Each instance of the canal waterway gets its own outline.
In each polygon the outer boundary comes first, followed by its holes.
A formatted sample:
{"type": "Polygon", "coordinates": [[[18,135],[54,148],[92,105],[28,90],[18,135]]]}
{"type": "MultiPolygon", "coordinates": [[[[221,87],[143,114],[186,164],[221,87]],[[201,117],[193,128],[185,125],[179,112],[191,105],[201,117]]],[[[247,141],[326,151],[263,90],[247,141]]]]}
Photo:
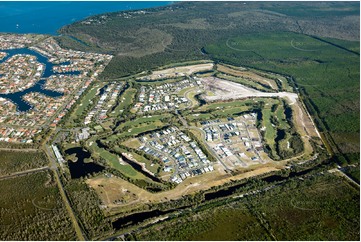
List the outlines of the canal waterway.
{"type": "MultiPolygon", "coordinates": [[[[45,68],[39,81],[29,88],[25,90],[17,92],[5,94],[0,94],[0,97],[6,98],[10,100],[17,106],[17,110],[21,112],[25,112],[33,108],[33,107],[30,103],[23,99],[24,95],[33,92],[41,93],[41,94],[55,98],[63,95],[62,93],[55,91],[45,89],[44,87],[46,80],[44,80],[52,75],[57,75],[61,74],[66,75],[78,75],[82,72],[74,71],[62,73],[58,73],[53,71],[54,63],[49,62],[48,58],[33,50],[26,48],[20,48],[22,49],[1,50],[1,52],[6,52],[7,56],[0,60],[0,65],[8,60],[15,55],[31,55],[36,57],[38,62],[44,65],[45,68]]],[[[58,65],[66,65],[70,64],[69,62],[65,62],[58,65]]]]}

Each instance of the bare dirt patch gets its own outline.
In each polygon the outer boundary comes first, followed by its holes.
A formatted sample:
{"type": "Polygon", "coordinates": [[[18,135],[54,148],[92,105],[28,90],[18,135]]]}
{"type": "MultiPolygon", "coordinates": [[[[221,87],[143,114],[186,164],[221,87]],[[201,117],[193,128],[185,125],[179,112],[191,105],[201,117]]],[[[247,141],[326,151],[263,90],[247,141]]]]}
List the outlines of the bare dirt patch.
{"type": "Polygon", "coordinates": [[[134,206],[142,206],[142,204],[164,202],[173,199],[178,199],[185,195],[191,194],[199,191],[208,189],[214,186],[218,186],[230,181],[239,180],[278,170],[278,169],[269,165],[269,166],[257,168],[257,169],[233,176],[224,172],[222,169],[215,169],[215,171],[198,176],[189,178],[180,184],[173,190],[156,193],[151,193],[136,186],[118,177],[112,177],[108,178],[103,175],[95,178],[88,179],[86,183],[96,191],[105,206],[106,205],[109,211],[112,209],[117,208],[126,211],[134,208],[134,206]]]}
{"type": "Polygon", "coordinates": [[[157,71],[153,71],[152,74],[141,78],[141,79],[145,79],[152,80],[163,78],[172,78],[176,77],[189,75],[193,73],[198,72],[207,71],[212,69],[214,64],[212,63],[207,63],[203,64],[199,64],[195,65],[183,66],[175,67],[157,71]]]}
{"type": "Polygon", "coordinates": [[[205,95],[204,98],[208,101],[216,101],[220,100],[222,101],[240,99],[244,98],[259,97],[278,97],[287,99],[291,105],[297,102],[298,96],[296,93],[284,92],[271,93],[261,92],[257,90],[247,87],[241,84],[232,82],[217,78],[213,77],[207,77],[202,79],[203,84],[214,93],[214,96],[209,96],[205,95]]]}

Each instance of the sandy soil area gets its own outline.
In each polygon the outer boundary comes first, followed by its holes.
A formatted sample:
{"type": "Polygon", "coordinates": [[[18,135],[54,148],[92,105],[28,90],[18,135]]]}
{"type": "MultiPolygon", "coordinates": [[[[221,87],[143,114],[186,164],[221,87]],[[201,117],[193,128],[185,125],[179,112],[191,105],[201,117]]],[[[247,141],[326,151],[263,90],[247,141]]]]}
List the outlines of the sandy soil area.
{"type": "Polygon", "coordinates": [[[287,99],[291,105],[297,102],[298,97],[296,93],[285,92],[269,93],[259,91],[245,86],[241,84],[228,81],[217,78],[211,77],[203,78],[203,84],[215,94],[212,96],[207,96],[203,97],[208,101],[212,101],[223,100],[221,101],[229,100],[245,98],[256,97],[279,97],[287,99]]]}
{"type": "Polygon", "coordinates": [[[115,177],[108,178],[104,176],[89,179],[85,182],[91,187],[94,188],[104,204],[109,208],[118,208],[123,210],[123,211],[134,208],[135,205],[139,206],[143,204],[151,203],[164,202],[173,199],[178,199],[185,195],[195,193],[201,190],[205,190],[215,186],[221,185],[232,180],[239,180],[277,170],[279,169],[275,167],[269,166],[257,168],[248,172],[233,176],[224,172],[222,168],[215,165],[215,170],[212,172],[189,178],[180,184],[175,189],[158,193],[151,193],[136,186],[122,179],[115,177]],[[124,198],[125,193],[134,194],[137,196],[128,197],[125,203],[121,204],[117,204],[113,201],[124,198]]]}
{"type": "Polygon", "coordinates": [[[141,78],[142,79],[146,79],[153,80],[163,78],[171,78],[181,76],[191,75],[192,73],[210,70],[212,69],[214,64],[212,63],[204,63],[206,64],[201,64],[185,66],[182,66],[171,68],[166,69],[152,72],[152,74],[141,78]]]}

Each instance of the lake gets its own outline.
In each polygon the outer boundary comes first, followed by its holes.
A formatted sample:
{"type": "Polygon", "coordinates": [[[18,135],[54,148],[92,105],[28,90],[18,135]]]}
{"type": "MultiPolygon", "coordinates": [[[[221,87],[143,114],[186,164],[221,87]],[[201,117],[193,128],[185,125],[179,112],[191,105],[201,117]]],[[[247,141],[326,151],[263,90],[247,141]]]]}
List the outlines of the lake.
{"type": "Polygon", "coordinates": [[[114,12],[124,10],[133,10],[167,5],[173,3],[168,1],[163,1],[155,2],[151,1],[147,2],[143,1],[129,2],[131,1],[117,2],[100,1],[84,2],[63,2],[65,1],[53,2],[44,1],[38,2],[6,2],[0,1],[0,32],[23,33],[29,33],[48,34],[57,35],[56,31],[65,25],[67,25],[93,15],[109,12],[114,12]]]}
{"type": "Polygon", "coordinates": [[[85,160],[86,159],[91,157],[91,154],[87,151],[83,149],[80,147],[75,147],[65,150],[65,154],[70,155],[75,154],[77,158],[77,162],[69,161],[68,160],[68,165],[70,172],[71,177],[72,179],[76,179],[87,176],[87,175],[100,172],[106,169],[102,166],[91,162],[86,163],[85,160]]]}

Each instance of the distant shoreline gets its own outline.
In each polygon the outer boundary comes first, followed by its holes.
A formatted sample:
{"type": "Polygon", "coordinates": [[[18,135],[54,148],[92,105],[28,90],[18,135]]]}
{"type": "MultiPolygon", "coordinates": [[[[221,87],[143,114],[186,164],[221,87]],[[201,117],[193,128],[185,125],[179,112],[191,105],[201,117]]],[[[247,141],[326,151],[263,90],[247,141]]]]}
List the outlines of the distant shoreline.
{"type": "Polygon", "coordinates": [[[169,1],[160,2],[160,1],[137,2],[132,1],[126,2],[91,2],[67,2],[63,1],[59,2],[14,2],[1,2],[0,15],[0,33],[25,34],[44,34],[58,36],[58,30],[62,27],[89,17],[94,15],[103,14],[111,12],[135,10],[140,9],[165,6],[173,3],[169,1]]]}

